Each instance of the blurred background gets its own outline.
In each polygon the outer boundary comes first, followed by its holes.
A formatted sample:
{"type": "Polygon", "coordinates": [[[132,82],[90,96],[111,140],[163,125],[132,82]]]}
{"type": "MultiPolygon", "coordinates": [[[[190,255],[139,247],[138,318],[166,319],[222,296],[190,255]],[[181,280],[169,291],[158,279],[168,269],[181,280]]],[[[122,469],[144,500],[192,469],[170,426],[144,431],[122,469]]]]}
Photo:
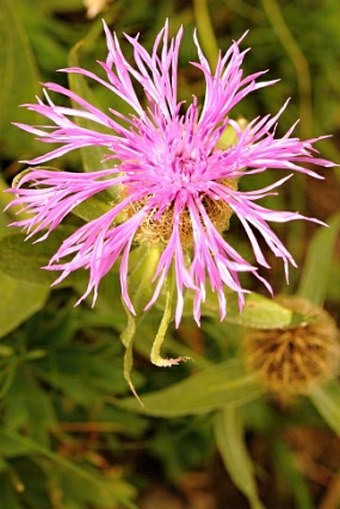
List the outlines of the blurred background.
{"type": "MultiPolygon", "coordinates": [[[[116,402],[130,393],[122,374],[123,349],[119,337],[126,321],[114,275],[105,282],[95,311],[86,304],[73,308],[81,281],[50,292],[45,279],[27,262],[31,246],[25,245],[22,253],[13,252],[15,269],[2,259],[0,245],[0,385],[0,509],[113,509],[125,507],[176,509],[262,509],[257,496],[247,495],[248,476],[244,482],[227,470],[217,450],[211,427],[212,412],[167,419],[128,410],[116,402]]],[[[41,82],[52,81],[67,85],[67,75],[55,71],[78,61],[82,67],[98,72],[96,60],[106,58],[101,18],[116,32],[127,55],[132,53],[121,33],[141,34],[140,40],[149,49],[167,17],[172,35],[184,24],[185,30],[179,61],[179,97],[190,101],[193,94],[204,97],[203,77],[188,62],[197,59],[192,35],[196,26],[202,47],[213,66],[219,49],[225,50],[248,29],[243,46],[252,48],[243,65],[247,74],[268,68],[268,79],[282,79],[276,84],[247,97],[234,111],[234,117],[250,120],[258,115],[277,112],[288,97],[292,98],[277,130],[282,135],[299,117],[298,134],[303,138],[332,135],[317,145],[323,156],[340,163],[340,8],[338,0],[191,0],[111,0],[0,0],[0,187],[3,191],[26,166],[19,162],[45,152],[47,147],[10,124],[14,122],[40,123],[38,118],[18,105],[34,101],[34,95],[41,95],[41,82]]],[[[333,430],[326,426],[307,398],[261,398],[244,406],[244,440],[254,466],[260,498],[268,509],[339,509],[340,478],[335,474],[340,458],[340,445],[333,430]]],[[[159,390],[212,364],[236,357],[243,328],[231,323],[217,324],[208,318],[199,330],[189,319],[168,336],[168,350],[173,354],[188,354],[197,362],[166,370],[153,367],[148,360],[152,322],[160,319],[156,309],[143,326],[136,341],[134,382],[141,393],[159,390]]],[[[294,222],[278,230],[299,263],[300,270],[292,272],[290,288],[283,282],[282,269],[273,258],[270,280],[276,292],[293,293],[298,288],[303,267],[327,267],[328,277],[324,290],[325,308],[339,321],[340,274],[336,235],[328,245],[316,237],[317,227],[294,222]],[[311,239],[319,241],[311,253],[311,239]]],[[[275,208],[294,210],[329,222],[339,210],[339,170],[323,170],[324,181],[296,176],[273,203],[275,208]]],[[[104,108],[120,105],[107,91],[90,83],[97,101],[104,108]]],[[[53,163],[55,167],[77,171],[82,163],[80,156],[72,153],[53,163]]],[[[12,221],[11,211],[0,213],[0,232],[10,250],[8,223],[12,221]]],[[[275,173],[258,176],[258,187],[274,180],[275,173]]],[[[236,225],[231,234],[247,254],[250,248],[239,239],[236,225]]],[[[1,192],[0,203],[2,210],[10,198],[1,192]]]]}

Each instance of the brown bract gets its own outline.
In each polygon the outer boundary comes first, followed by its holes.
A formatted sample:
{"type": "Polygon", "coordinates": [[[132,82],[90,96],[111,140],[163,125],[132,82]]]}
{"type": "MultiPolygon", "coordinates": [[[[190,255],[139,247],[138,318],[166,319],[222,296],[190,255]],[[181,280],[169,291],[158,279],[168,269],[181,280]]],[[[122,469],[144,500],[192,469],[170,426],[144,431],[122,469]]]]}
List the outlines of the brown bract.
{"type": "MultiPolygon", "coordinates": [[[[136,235],[136,240],[140,243],[154,244],[159,243],[167,244],[173,231],[174,225],[174,207],[172,203],[158,218],[156,210],[150,212],[140,227],[136,235]]],[[[202,194],[201,198],[201,202],[210,220],[218,232],[222,232],[228,230],[229,226],[229,221],[233,211],[229,205],[223,200],[215,200],[206,194],[202,194]]],[[[184,208],[180,215],[180,222],[179,226],[180,234],[180,239],[183,247],[190,247],[193,242],[193,230],[191,218],[188,208],[184,208]]],[[[147,202],[149,198],[145,199],[131,205],[131,215],[133,215],[141,209],[147,202]]],[[[237,189],[237,184],[236,180],[224,179],[223,184],[233,189],[237,189]]]]}

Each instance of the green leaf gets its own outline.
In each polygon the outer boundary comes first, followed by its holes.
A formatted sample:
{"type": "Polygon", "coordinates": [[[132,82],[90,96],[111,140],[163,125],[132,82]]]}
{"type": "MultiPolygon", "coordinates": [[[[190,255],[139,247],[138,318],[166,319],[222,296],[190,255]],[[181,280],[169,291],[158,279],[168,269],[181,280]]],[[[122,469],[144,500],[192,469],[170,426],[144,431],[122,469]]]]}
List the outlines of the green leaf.
{"type": "Polygon", "coordinates": [[[2,474],[0,477],[0,483],[1,503],[2,507],[8,509],[22,509],[22,506],[17,499],[17,494],[15,494],[14,487],[11,486],[10,478],[8,475],[2,474]]]}
{"type": "Polygon", "coordinates": [[[315,234],[311,242],[308,252],[298,291],[298,295],[307,299],[316,305],[322,306],[327,294],[327,289],[332,265],[331,262],[340,227],[340,214],[336,214],[329,222],[329,228],[322,228],[315,234]]]}
{"type": "Polygon", "coordinates": [[[19,110],[18,106],[32,100],[39,90],[39,78],[34,57],[24,27],[20,18],[20,10],[12,0],[0,0],[0,66],[1,70],[0,77],[0,142],[3,153],[10,156],[17,157],[30,149],[35,142],[34,137],[11,125],[12,121],[35,124],[38,115],[23,108],[19,110]]]}
{"type": "Polygon", "coordinates": [[[28,357],[21,359],[18,354],[13,359],[12,367],[15,371],[15,375],[6,395],[3,399],[5,408],[5,416],[6,424],[11,430],[19,429],[22,425],[30,433],[32,437],[41,443],[47,444],[49,441],[49,432],[56,426],[55,411],[50,396],[35,380],[31,375],[29,369],[24,369],[29,361],[28,357]],[[39,422],[39,426],[35,425],[39,422]]]}
{"type": "MultiPolygon", "coordinates": [[[[307,323],[308,318],[284,307],[273,300],[255,293],[251,293],[245,297],[245,304],[241,313],[239,310],[237,295],[230,292],[227,296],[227,312],[226,321],[246,327],[266,329],[287,328],[307,323]]],[[[214,294],[209,292],[206,301],[202,307],[202,315],[216,318],[219,313],[218,303],[214,294]]],[[[189,313],[186,306],[186,314],[193,314],[190,309],[189,313]]]]}
{"type": "Polygon", "coordinates": [[[4,177],[0,175],[0,237],[4,236],[9,234],[9,228],[7,228],[11,218],[14,219],[15,217],[15,212],[11,209],[7,209],[5,213],[4,209],[13,199],[13,195],[6,192],[9,187],[4,177]]]}
{"type": "Polygon", "coordinates": [[[265,509],[258,497],[256,483],[254,475],[254,466],[245,445],[244,438],[244,432],[238,408],[235,404],[227,404],[221,411],[216,414],[214,421],[214,432],[218,448],[227,470],[234,483],[247,498],[252,509],[265,509]]]}
{"type": "MultiPolygon", "coordinates": [[[[125,322],[124,309],[121,298],[121,292],[118,274],[111,270],[101,280],[97,298],[94,309],[89,310],[86,320],[88,326],[98,326],[97,319],[104,322],[101,325],[120,330],[124,327],[125,322]]],[[[80,296],[85,293],[88,283],[88,274],[86,270],[81,273],[78,271],[71,276],[70,282],[73,288],[80,296]]],[[[94,296],[90,295],[85,299],[89,306],[92,306],[94,296]]],[[[67,283],[68,277],[65,283],[67,283]]]]}
{"type": "Polygon", "coordinates": [[[293,505],[288,505],[297,509],[315,509],[315,508],[307,481],[304,477],[298,465],[296,456],[290,448],[282,441],[276,440],[272,445],[272,450],[274,454],[274,463],[279,473],[281,478],[284,482],[282,489],[285,496],[282,501],[285,506],[287,502],[293,505]],[[292,494],[293,496],[295,500],[292,500],[292,494]]]}
{"type": "MultiPolygon", "coordinates": [[[[102,473],[98,480],[101,483],[97,485],[92,482],[84,482],[83,476],[72,475],[68,472],[59,468],[55,468],[54,476],[56,483],[63,495],[63,509],[82,509],[86,508],[105,509],[129,507],[131,509],[138,509],[128,500],[133,496],[135,491],[133,486],[124,481],[118,473],[106,472],[102,473]]],[[[90,469],[87,470],[91,473],[90,469]]]]}
{"type": "Polygon", "coordinates": [[[340,384],[336,381],[334,381],[323,387],[315,387],[309,396],[315,407],[326,422],[339,437],[340,435],[340,384]]]}
{"type": "Polygon", "coordinates": [[[89,198],[85,201],[76,206],[72,211],[73,214],[88,222],[97,218],[111,210],[114,204],[112,197],[108,192],[103,191],[95,196],[89,198]]]}
{"type": "Polygon", "coordinates": [[[229,300],[229,307],[227,303],[227,313],[226,321],[248,327],[266,329],[287,328],[299,325],[306,324],[308,319],[306,317],[284,307],[273,300],[267,298],[255,293],[252,293],[246,297],[244,308],[240,314],[238,308],[238,304],[235,298],[229,300]]]}
{"type": "Polygon", "coordinates": [[[34,283],[25,281],[21,281],[10,276],[0,271],[1,290],[0,319],[0,337],[4,336],[16,328],[29,317],[43,307],[49,293],[49,289],[45,286],[38,285],[34,283]]]}
{"type": "Polygon", "coordinates": [[[136,320],[134,316],[128,311],[130,310],[125,309],[127,316],[128,320],[127,324],[125,328],[121,334],[121,340],[125,348],[124,361],[124,366],[123,371],[124,377],[130,388],[132,392],[139,402],[142,403],[137,393],[133,382],[131,376],[133,365],[133,340],[135,335],[136,329],[136,320]]]}
{"type": "Polygon", "coordinates": [[[340,265],[338,261],[334,260],[330,267],[330,279],[331,283],[328,288],[327,297],[328,300],[334,304],[340,304],[340,265]]]}
{"type": "MultiPolygon", "coordinates": [[[[95,350],[84,346],[78,346],[66,345],[65,347],[59,348],[52,351],[51,356],[43,358],[36,364],[37,374],[40,379],[62,392],[69,398],[83,406],[90,406],[101,400],[108,395],[125,393],[127,389],[122,374],[121,360],[120,356],[113,356],[103,350],[102,354],[95,350]],[[53,368],[50,367],[53,362],[53,368]]],[[[109,341],[118,341],[118,337],[112,336],[109,341]]]]}
{"type": "Polygon", "coordinates": [[[75,230],[71,227],[64,226],[53,232],[45,241],[32,244],[24,240],[26,235],[22,234],[9,235],[0,239],[0,271],[18,280],[46,286],[50,285],[56,278],[59,272],[44,270],[40,268],[46,266],[52,256],[58,249],[65,238],[75,230]]]}
{"type": "Polygon", "coordinates": [[[4,437],[0,430],[0,454],[1,458],[6,458],[10,459],[26,455],[28,451],[26,446],[18,442],[13,439],[8,437],[4,437]]]}
{"type": "Polygon", "coordinates": [[[263,391],[257,382],[256,375],[246,373],[241,363],[234,360],[230,360],[214,365],[179,382],[161,390],[141,396],[144,408],[133,397],[115,401],[117,405],[129,411],[160,417],[175,417],[193,414],[203,414],[222,407],[229,402],[240,404],[258,398],[263,391]]]}
{"type": "Polygon", "coordinates": [[[161,252],[159,246],[149,246],[141,245],[130,253],[129,258],[129,264],[130,268],[128,277],[129,291],[133,305],[137,315],[143,312],[144,309],[150,300],[154,292],[154,287],[151,282],[157,266],[161,252]]]}

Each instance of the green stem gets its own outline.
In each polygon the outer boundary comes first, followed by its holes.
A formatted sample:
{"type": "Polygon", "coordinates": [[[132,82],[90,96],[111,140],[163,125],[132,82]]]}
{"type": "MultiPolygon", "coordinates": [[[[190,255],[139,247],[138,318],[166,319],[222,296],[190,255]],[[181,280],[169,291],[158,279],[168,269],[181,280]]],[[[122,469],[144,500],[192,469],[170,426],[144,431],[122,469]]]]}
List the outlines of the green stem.
{"type": "Polygon", "coordinates": [[[301,49],[288,27],[282,15],[279,5],[276,0],[261,0],[263,7],[276,34],[286,52],[290,58],[295,68],[297,77],[299,93],[300,108],[300,120],[301,118],[300,131],[302,136],[307,138],[311,136],[313,123],[312,102],[312,92],[310,71],[308,62],[301,49]]]}
{"type": "Polygon", "coordinates": [[[219,50],[214,31],[212,25],[209,13],[207,4],[207,0],[193,0],[194,14],[195,20],[199,33],[203,48],[209,61],[212,67],[216,66],[219,50]]]}

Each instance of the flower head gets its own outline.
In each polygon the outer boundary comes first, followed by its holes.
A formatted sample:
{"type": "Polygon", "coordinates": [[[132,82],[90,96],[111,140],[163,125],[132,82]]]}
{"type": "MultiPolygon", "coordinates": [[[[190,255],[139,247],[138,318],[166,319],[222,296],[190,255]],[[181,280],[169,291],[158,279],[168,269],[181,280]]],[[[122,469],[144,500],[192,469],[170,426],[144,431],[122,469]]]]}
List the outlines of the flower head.
{"type": "Polygon", "coordinates": [[[308,393],[313,387],[335,377],[337,373],[340,353],[339,332],[333,319],[326,311],[313,305],[304,299],[294,296],[280,296],[276,300],[287,308],[309,317],[309,323],[286,329],[247,329],[245,336],[245,359],[250,369],[258,371],[260,380],[267,389],[279,395],[287,395],[308,393]]]}
{"type": "Polygon", "coordinates": [[[98,62],[107,75],[104,79],[89,71],[76,67],[63,70],[93,79],[126,102],[133,111],[127,116],[110,108],[106,113],[75,93],[55,83],[45,83],[46,103],[28,104],[27,108],[47,118],[50,124],[41,127],[17,124],[44,142],[58,144],[57,148],[28,162],[32,164],[40,164],[79,148],[91,146],[105,147],[108,160],[114,159],[111,169],[82,173],[57,172],[38,168],[26,173],[11,191],[17,195],[12,203],[23,206],[30,216],[13,224],[25,229],[30,236],[44,231],[42,239],[49,235],[76,206],[101,191],[116,187],[120,198],[106,213],[82,226],[65,240],[46,268],[61,271],[58,283],[78,268],[89,270],[89,283],[83,298],[93,291],[95,300],[101,279],[118,261],[123,300],[133,314],[134,308],[128,290],[129,254],[135,243],[156,244],[160,246],[161,253],[153,279],[156,288],[147,308],[155,303],[170,272],[174,275],[177,293],[175,318],[178,325],[182,315],[185,289],[191,289],[194,295],[193,316],[198,323],[208,284],[217,295],[221,320],[226,314],[225,287],[237,292],[241,308],[247,291],[242,286],[238,275],[243,272],[250,272],[270,288],[269,284],[258,273],[258,266],[270,267],[255,235],[261,236],[274,254],[283,260],[287,274],[289,263],[295,265],[293,258],[267,222],[284,222],[304,218],[299,213],[270,210],[257,203],[261,198],[273,194],[295,171],[318,177],[307,165],[333,166],[329,161],[315,157],[314,139],[303,141],[293,135],[294,126],[281,138],[276,136],[276,125],[287,104],[275,115],[256,118],[243,128],[229,116],[232,108],[247,95],[275,81],[258,81],[264,72],[244,76],[241,65],[248,50],[240,51],[241,39],[233,43],[225,54],[219,56],[216,69],[212,71],[194,34],[199,60],[193,63],[203,74],[206,86],[205,100],[201,106],[195,96],[187,107],[177,97],[177,69],[182,27],[174,38],[169,38],[167,22],[157,37],[150,53],[145,50],[136,37],[125,36],[133,48],[134,65],[130,64],[122,53],[117,36],[104,25],[108,50],[106,62],[98,62]],[[249,239],[257,263],[253,265],[239,254],[223,236],[232,213],[238,217],[249,239]],[[288,170],[289,174],[265,188],[244,192],[238,189],[238,181],[243,176],[264,172],[268,168],[288,170]],[[73,108],[55,105],[48,93],[55,92],[72,100],[73,108]],[[234,129],[236,140],[231,146],[223,146],[221,140],[226,128],[234,129]],[[77,120],[90,120],[98,129],[82,127],[77,120]],[[136,91],[136,85],[144,91],[142,101],[136,91]]]}

